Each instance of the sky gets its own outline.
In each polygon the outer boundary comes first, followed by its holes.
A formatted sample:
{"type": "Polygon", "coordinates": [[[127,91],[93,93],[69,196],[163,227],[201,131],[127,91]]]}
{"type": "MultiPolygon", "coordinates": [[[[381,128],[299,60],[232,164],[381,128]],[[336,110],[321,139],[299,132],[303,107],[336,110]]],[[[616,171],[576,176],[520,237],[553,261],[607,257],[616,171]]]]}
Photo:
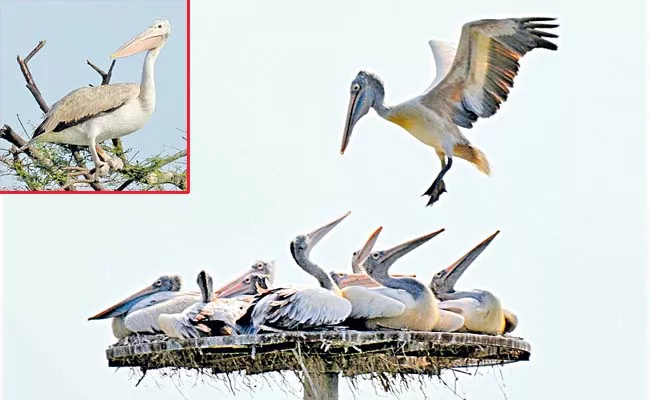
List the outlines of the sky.
{"type": "MultiPolygon", "coordinates": [[[[137,161],[164,152],[168,155],[186,147],[185,132],[178,131],[186,129],[186,13],[184,0],[130,2],[121,0],[107,1],[31,1],[3,0],[0,4],[0,124],[7,123],[24,136],[16,114],[20,116],[30,135],[41,120],[42,113],[30,92],[26,89],[24,79],[16,61],[16,55],[27,56],[40,40],[47,40],[46,45],[29,63],[34,79],[49,106],[73,90],[91,84],[101,83],[101,77],[85,63],[89,60],[107,72],[110,65],[110,54],[133,37],[151,25],[156,18],[165,18],[170,21],[172,29],[170,37],[158,58],[155,67],[157,98],[156,110],[147,124],[142,129],[123,138],[124,148],[132,148],[131,157],[137,153],[137,161]]],[[[133,56],[117,60],[111,83],[131,82],[139,84],[145,53],[140,53],[133,56]]],[[[0,186],[5,187],[12,182],[11,178],[0,178],[0,186]]],[[[8,148],[8,144],[2,141],[0,148],[8,148]]]]}
{"type": "MultiPolygon", "coordinates": [[[[224,282],[258,259],[277,259],[278,285],[317,283],[293,264],[288,249],[290,240],[349,211],[353,212],[311,253],[314,260],[328,270],[349,270],[350,256],[379,225],[385,227],[375,247],[379,250],[443,227],[447,231],[394,264],[393,272],[415,273],[425,281],[497,229],[502,231],[458,283],[458,287],[489,289],[520,317],[516,334],[532,343],[531,360],[502,368],[505,389],[489,368],[479,376],[461,376],[458,381],[466,398],[492,400],[565,398],[648,399],[647,328],[648,203],[645,110],[644,2],[569,2],[557,0],[441,2],[370,0],[352,2],[248,1],[222,3],[195,0],[192,4],[192,187],[190,195],[9,196],[3,200],[3,387],[5,399],[44,397],[97,400],[234,398],[221,386],[147,378],[137,387],[127,371],[108,368],[104,350],[114,342],[108,322],[85,319],[166,273],[180,273],[192,291],[196,274],[203,268],[224,282]],[[386,101],[392,105],[420,94],[432,81],[435,67],[426,41],[434,37],[456,42],[463,23],[479,18],[558,16],[559,52],[536,50],[525,56],[509,99],[494,117],[480,121],[465,135],[488,156],[494,173],[488,178],[460,159],[445,178],[448,192],[433,207],[425,208],[426,199],[420,196],[438,171],[439,163],[433,151],[372,112],[358,123],[345,156],[338,154],[351,82],[361,68],[377,72],[386,83],[386,101]]],[[[179,37],[180,14],[171,15],[170,3],[145,2],[133,27],[122,26],[135,15],[120,10],[120,23],[114,23],[116,42],[107,44],[98,59],[145,26],[152,16],[166,14],[179,37]]],[[[65,28],[59,18],[71,17],[53,4],[38,27],[50,33],[65,28]]],[[[239,393],[243,398],[285,399],[286,395],[276,387],[253,394],[239,393]]],[[[436,382],[425,389],[431,399],[457,398],[436,382]]],[[[160,68],[171,63],[171,41],[160,57],[160,68]]],[[[367,385],[361,385],[362,399],[381,398],[367,385]]],[[[353,399],[353,394],[342,380],[340,399],[353,399]]],[[[400,398],[422,399],[419,387],[400,398]]],[[[95,77],[82,64],[78,72],[91,80],[95,77]]],[[[17,52],[2,48],[3,61],[17,52]]],[[[30,48],[34,38],[18,47],[30,48]]],[[[66,46],[76,35],[68,32],[66,46]]],[[[3,28],[8,16],[3,5],[3,28]]]]}

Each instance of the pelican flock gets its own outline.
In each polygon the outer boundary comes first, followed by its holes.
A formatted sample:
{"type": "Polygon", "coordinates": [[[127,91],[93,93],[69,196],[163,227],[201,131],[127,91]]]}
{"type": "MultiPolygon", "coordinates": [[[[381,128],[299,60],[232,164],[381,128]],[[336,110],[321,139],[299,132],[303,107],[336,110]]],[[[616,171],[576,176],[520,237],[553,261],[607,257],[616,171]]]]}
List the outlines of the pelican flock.
{"type": "Polygon", "coordinates": [[[449,266],[436,273],[428,284],[420,282],[414,274],[388,274],[392,265],[403,260],[407,254],[441,234],[445,229],[438,229],[384,250],[372,250],[383,227],[376,229],[353,256],[351,273],[332,271],[328,273],[312,259],[311,252],[333,229],[349,216],[349,211],[342,216],[308,233],[298,235],[290,242],[289,251],[297,266],[317,280],[318,286],[274,286],[276,267],[274,262],[256,261],[238,276],[215,290],[212,276],[205,270],[199,271],[196,280],[199,291],[183,291],[181,278],[177,275],[163,275],[149,285],[90,318],[94,320],[111,318],[114,337],[129,343],[130,338],[158,334],[177,339],[192,339],[209,336],[234,335],[251,335],[287,331],[301,331],[331,329],[376,330],[402,330],[444,332],[466,332],[493,335],[502,335],[512,332],[519,324],[516,315],[502,307],[500,298],[485,290],[456,290],[456,283],[460,277],[500,232],[493,234],[449,266]]]}
{"type": "Polygon", "coordinates": [[[127,57],[147,50],[144,60],[140,83],[121,83],[79,88],[69,93],[55,103],[50,109],[39,126],[35,130],[30,140],[19,151],[25,150],[30,145],[41,142],[48,142],[87,146],[95,166],[95,179],[108,174],[110,168],[117,170],[124,166],[119,157],[111,157],[98,145],[106,140],[118,138],[139,130],[147,123],[154,111],[156,103],[156,93],[154,73],[154,65],[171,32],[170,22],[157,18],[151,26],[116,50],[111,56],[112,59],[127,57]]]}
{"type": "Polygon", "coordinates": [[[489,118],[497,112],[501,104],[506,101],[519,69],[519,59],[532,50],[540,48],[556,51],[558,46],[547,39],[559,37],[545,30],[560,26],[551,22],[556,18],[535,17],[529,18],[487,19],[469,22],[463,26],[457,50],[441,41],[433,40],[429,42],[435,60],[436,74],[432,85],[421,95],[391,107],[384,103],[385,90],[382,80],[373,73],[361,70],[351,84],[349,106],[340,151],[341,155],[346,151],[355,125],[372,107],[380,117],[400,126],[424,144],[434,148],[441,164],[441,170],[422,196],[430,196],[426,206],[432,205],[447,190],[443,178],[452,166],[453,157],[458,157],[470,162],[486,175],[490,175],[490,166],[486,156],[465,137],[459,128],[471,129],[478,118],[489,118]]]}

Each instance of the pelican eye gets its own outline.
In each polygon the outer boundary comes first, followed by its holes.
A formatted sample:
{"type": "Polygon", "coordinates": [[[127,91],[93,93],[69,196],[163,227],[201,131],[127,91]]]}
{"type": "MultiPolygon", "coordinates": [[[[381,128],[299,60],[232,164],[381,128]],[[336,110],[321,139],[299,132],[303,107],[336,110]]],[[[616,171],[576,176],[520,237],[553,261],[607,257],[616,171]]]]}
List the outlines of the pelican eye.
{"type": "Polygon", "coordinates": [[[354,92],[356,92],[360,90],[360,85],[357,83],[353,83],[351,87],[351,90],[354,92]]]}
{"type": "Polygon", "coordinates": [[[374,259],[378,259],[380,256],[381,255],[377,252],[374,253],[370,256],[374,259]]]}
{"type": "Polygon", "coordinates": [[[164,26],[161,24],[160,24],[156,27],[160,29],[164,26]]]}
{"type": "Polygon", "coordinates": [[[251,278],[246,278],[244,282],[245,283],[247,284],[251,282],[251,278]]]}
{"type": "Polygon", "coordinates": [[[358,251],[355,251],[353,254],[353,256],[357,256],[358,255],[358,251]]]}
{"type": "Polygon", "coordinates": [[[257,269],[262,269],[264,265],[261,263],[257,263],[256,266],[257,269]]]}

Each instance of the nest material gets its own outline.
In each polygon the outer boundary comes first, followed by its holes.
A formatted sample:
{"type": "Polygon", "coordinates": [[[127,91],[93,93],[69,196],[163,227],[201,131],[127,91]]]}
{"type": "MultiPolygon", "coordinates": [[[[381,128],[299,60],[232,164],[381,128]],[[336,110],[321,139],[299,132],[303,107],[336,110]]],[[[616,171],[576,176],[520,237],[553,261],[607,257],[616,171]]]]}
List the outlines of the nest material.
{"type": "Polygon", "coordinates": [[[129,339],[128,344],[118,343],[106,350],[110,367],[137,367],[144,371],[163,368],[207,370],[216,375],[240,371],[250,375],[270,372],[337,373],[347,376],[388,374],[393,375],[415,374],[433,376],[439,375],[441,370],[503,364],[530,359],[530,345],[522,339],[508,336],[495,336],[461,333],[418,332],[406,331],[367,331],[331,330],[316,332],[290,332],[250,335],[225,336],[186,340],[170,339],[162,335],[142,336],[129,339]]]}

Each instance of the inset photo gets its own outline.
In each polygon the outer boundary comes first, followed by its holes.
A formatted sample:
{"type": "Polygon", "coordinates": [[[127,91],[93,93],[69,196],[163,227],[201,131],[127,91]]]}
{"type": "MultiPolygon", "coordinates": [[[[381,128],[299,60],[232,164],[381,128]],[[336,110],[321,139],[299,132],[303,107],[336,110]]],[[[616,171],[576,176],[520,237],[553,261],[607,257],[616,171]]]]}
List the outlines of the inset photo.
{"type": "Polygon", "coordinates": [[[80,193],[189,193],[189,158],[190,148],[189,115],[189,0],[88,2],[76,1],[48,1],[29,2],[10,0],[0,6],[0,193],[51,192],[80,193]]]}

